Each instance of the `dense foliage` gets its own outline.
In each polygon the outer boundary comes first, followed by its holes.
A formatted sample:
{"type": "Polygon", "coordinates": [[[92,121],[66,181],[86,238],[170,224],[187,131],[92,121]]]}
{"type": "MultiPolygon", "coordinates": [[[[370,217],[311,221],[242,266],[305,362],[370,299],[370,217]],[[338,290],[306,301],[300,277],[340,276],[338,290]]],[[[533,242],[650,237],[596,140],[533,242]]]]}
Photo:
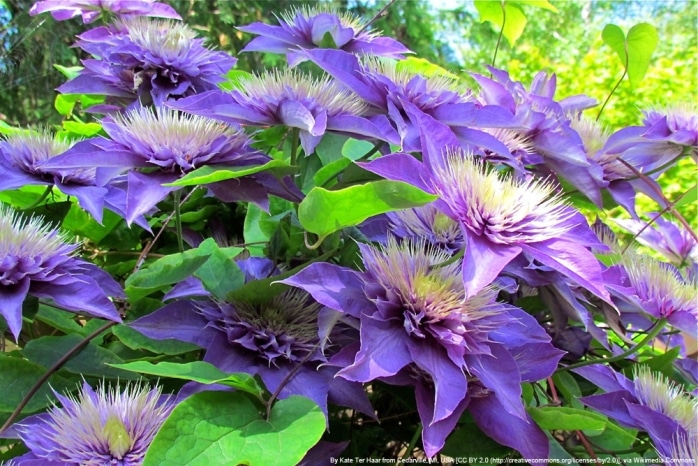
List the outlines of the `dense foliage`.
{"type": "MultiPolygon", "coordinates": [[[[1,70],[9,77],[0,129],[0,321],[6,339],[0,358],[0,458],[9,465],[310,465],[346,463],[635,463],[694,464],[698,453],[698,291],[698,235],[694,232],[698,130],[695,87],[677,85],[677,76],[694,83],[695,37],[677,32],[690,46],[678,47],[661,36],[666,24],[599,25],[584,3],[513,0],[486,2],[439,13],[423,2],[345,3],[274,2],[274,17],[265,1],[44,0],[29,4],[0,2],[7,17],[1,70]],[[541,45],[549,31],[579,47],[574,56],[541,45]],[[59,83],[30,72],[49,63],[63,76],[59,83]],[[461,40],[436,25],[445,24],[468,31],[461,40]],[[56,53],[32,53],[51,44],[56,53]],[[528,30],[540,35],[522,42],[528,30]]],[[[662,6],[678,19],[691,14],[690,6],[675,2],[662,6]]]]}

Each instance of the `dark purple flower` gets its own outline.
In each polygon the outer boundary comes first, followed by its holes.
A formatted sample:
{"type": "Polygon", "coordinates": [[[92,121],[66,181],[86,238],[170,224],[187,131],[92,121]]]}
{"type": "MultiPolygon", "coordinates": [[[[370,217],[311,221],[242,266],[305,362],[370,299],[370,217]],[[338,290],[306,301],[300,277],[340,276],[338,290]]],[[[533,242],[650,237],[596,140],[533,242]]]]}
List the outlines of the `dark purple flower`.
{"type": "MultiPolygon", "coordinates": [[[[148,212],[171,192],[179,188],[161,185],[176,180],[184,174],[206,165],[216,165],[234,167],[267,163],[271,159],[250,147],[251,141],[240,129],[203,117],[183,114],[176,111],[164,109],[153,110],[141,107],[124,114],[119,114],[103,121],[103,127],[111,139],[97,138],[82,141],[61,156],[53,158],[47,166],[52,168],[81,167],[97,167],[97,184],[105,184],[126,170],[131,169],[126,176],[127,190],[125,218],[130,223],[140,216],[148,212]],[[134,169],[155,169],[140,172],[134,169]]],[[[249,178],[237,181],[238,191],[226,192],[226,201],[237,195],[240,200],[252,200],[266,206],[266,188],[249,178]]],[[[215,192],[215,186],[209,185],[215,192]]]]}
{"type": "Polygon", "coordinates": [[[65,152],[72,146],[73,142],[57,139],[46,131],[36,132],[20,132],[6,136],[4,140],[0,141],[0,166],[3,170],[3,175],[0,179],[0,190],[16,189],[26,185],[54,185],[65,194],[75,196],[82,207],[92,215],[97,221],[101,222],[103,212],[104,200],[108,190],[103,187],[95,187],[95,168],[60,169],[45,169],[42,164],[52,158],[65,152]]]}
{"type": "MultiPolygon", "coordinates": [[[[207,350],[204,360],[227,372],[245,372],[260,377],[269,391],[274,392],[285,383],[280,393],[281,398],[298,394],[314,400],[326,413],[328,401],[357,409],[372,416],[373,412],[360,384],[335,377],[338,368],[324,365],[327,361],[326,354],[332,354],[350,338],[344,334],[351,330],[344,324],[337,324],[340,314],[315,302],[308,294],[300,290],[292,289],[268,298],[261,297],[254,303],[238,301],[224,302],[202,299],[197,300],[181,299],[131,323],[132,327],[151,338],[160,339],[175,338],[195,344],[207,350]]],[[[262,274],[274,274],[279,272],[268,259],[251,258],[237,262],[249,280],[265,278],[262,274]]],[[[184,290],[168,296],[186,298],[184,290]]],[[[188,286],[197,295],[201,290],[188,286]]]]}
{"type": "Polygon", "coordinates": [[[44,0],[36,2],[31,8],[29,14],[33,16],[49,11],[55,20],[62,21],[81,15],[83,23],[87,24],[94,21],[105,12],[123,16],[145,16],[176,19],[181,20],[181,18],[171,6],[152,0],[44,0]]]}
{"type": "Polygon", "coordinates": [[[60,306],[70,310],[120,322],[121,318],[108,296],[123,297],[123,292],[117,283],[106,273],[97,267],[74,257],[79,245],[67,243],[57,230],[44,225],[41,218],[27,218],[13,211],[4,204],[0,204],[0,314],[4,317],[11,332],[16,339],[21,331],[22,321],[22,304],[27,295],[52,299],[60,306]]]}
{"type": "Polygon", "coordinates": [[[388,115],[399,134],[403,148],[407,151],[419,150],[419,124],[406,107],[411,105],[450,127],[464,146],[481,147],[498,155],[512,164],[518,166],[505,146],[493,136],[474,128],[510,128],[518,125],[509,110],[495,105],[481,105],[475,102],[471,92],[453,75],[434,74],[427,76],[400,67],[399,63],[367,57],[360,58],[346,52],[335,50],[310,50],[304,52],[307,57],[344,85],[369,103],[371,113],[388,115]]]}
{"type": "Polygon", "coordinates": [[[459,263],[445,264],[451,256],[448,252],[428,245],[424,240],[404,240],[399,244],[391,238],[385,247],[376,248],[359,243],[365,270],[361,272],[326,263],[315,263],[282,282],[305,290],[321,303],[360,320],[360,348],[349,347],[329,362],[333,364],[348,363],[337,375],[353,381],[366,382],[381,380],[393,384],[415,386],[418,411],[424,428],[422,438],[425,451],[430,457],[438,453],[465,409],[470,409],[481,428],[499,442],[517,449],[527,458],[547,457],[548,443],[545,436],[528,417],[521,401],[521,381],[539,380],[553,373],[561,354],[550,345],[550,339],[533,318],[519,309],[495,302],[497,292],[489,288],[472,297],[467,297],[459,263]]]}
{"type": "Polygon", "coordinates": [[[48,413],[29,417],[12,427],[31,452],[13,460],[19,466],[65,466],[72,465],[101,466],[105,465],[140,466],[143,462],[147,449],[160,428],[174,407],[173,398],[161,395],[161,388],[149,389],[145,386],[137,384],[127,385],[122,393],[118,387],[107,388],[103,385],[96,392],[84,382],[82,390],[77,397],[69,395],[63,396],[53,391],[63,407],[54,406],[48,413]]]}
{"type": "Polygon", "coordinates": [[[607,393],[579,398],[583,403],[618,421],[621,425],[646,431],[653,441],[655,447],[662,458],[678,458],[693,459],[698,451],[693,448],[698,437],[698,427],[695,422],[698,417],[698,399],[686,393],[682,388],[658,373],[652,373],[645,365],[635,372],[635,378],[631,380],[607,367],[600,365],[593,365],[572,370],[578,374],[594,383],[607,393]],[[692,452],[694,456],[672,456],[672,454],[692,452]]]}
{"type": "Polygon", "coordinates": [[[460,224],[466,244],[463,265],[463,277],[467,296],[473,296],[490,284],[508,264],[523,252],[530,258],[555,270],[610,303],[610,297],[604,287],[599,262],[586,246],[598,245],[598,240],[581,215],[566,205],[550,183],[533,178],[519,179],[502,174],[459,147],[459,143],[447,127],[423,113],[417,117],[420,124],[423,163],[406,153],[397,153],[384,156],[360,166],[386,178],[406,182],[441,197],[434,204],[444,213],[460,224]]]}
{"type": "Polygon", "coordinates": [[[121,20],[110,26],[96,28],[80,35],[77,45],[96,58],[83,60],[84,68],[77,77],[58,88],[59,92],[71,94],[97,94],[110,96],[109,104],[103,110],[117,110],[125,106],[154,104],[159,107],[167,99],[175,99],[215,89],[237,60],[223,52],[216,52],[205,47],[203,39],[196,38],[196,32],[184,24],[167,20],[153,20],[148,18],[136,17],[121,20]]]}
{"type": "Polygon", "coordinates": [[[279,27],[263,23],[254,23],[237,29],[261,36],[251,40],[241,52],[257,51],[285,54],[291,68],[307,59],[299,51],[303,49],[326,48],[334,48],[357,54],[370,55],[400,59],[407,53],[412,53],[405,46],[392,38],[382,37],[376,32],[368,28],[362,19],[348,12],[337,12],[321,7],[299,9],[295,8],[278,16],[279,27]]]}
{"type": "Polygon", "coordinates": [[[235,124],[258,126],[284,125],[299,130],[300,141],[306,156],[311,154],[326,132],[339,132],[363,138],[375,138],[393,143],[398,142],[394,131],[384,117],[370,120],[364,117],[367,112],[367,103],[352,92],[344,89],[330,78],[318,79],[297,71],[286,70],[282,71],[271,71],[244,79],[231,92],[213,91],[170,103],[169,107],[235,124]]]}

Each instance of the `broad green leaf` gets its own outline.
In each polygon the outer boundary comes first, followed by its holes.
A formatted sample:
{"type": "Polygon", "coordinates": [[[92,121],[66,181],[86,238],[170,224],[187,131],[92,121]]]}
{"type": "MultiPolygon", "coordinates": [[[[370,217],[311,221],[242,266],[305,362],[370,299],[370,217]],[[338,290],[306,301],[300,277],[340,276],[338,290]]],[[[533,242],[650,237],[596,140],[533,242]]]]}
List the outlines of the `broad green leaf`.
{"type": "Polygon", "coordinates": [[[493,458],[499,458],[511,453],[512,450],[500,444],[484,433],[480,429],[475,423],[470,414],[466,413],[457,428],[447,439],[445,446],[441,453],[451,457],[461,457],[466,456],[474,458],[469,464],[480,465],[485,465],[484,461],[493,458]]]}
{"type": "Polygon", "coordinates": [[[559,372],[553,375],[553,381],[558,390],[564,397],[567,402],[574,408],[582,409],[583,406],[579,399],[582,395],[581,391],[574,377],[567,371],[559,372]]]}
{"type": "Polygon", "coordinates": [[[475,0],[474,4],[480,16],[480,22],[490,21],[497,31],[502,31],[503,35],[512,47],[521,35],[526,25],[526,18],[521,8],[517,5],[507,1],[475,0]]]}
{"type": "Polygon", "coordinates": [[[540,8],[548,10],[554,12],[558,12],[557,8],[553,5],[547,0],[506,0],[512,3],[516,3],[540,8]]]}
{"type": "Polygon", "coordinates": [[[101,225],[94,220],[91,215],[86,212],[76,204],[73,204],[63,221],[62,227],[78,236],[86,238],[97,244],[114,230],[123,220],[123,219],[116,214],[106,209],[104,211],[101,225]]]}
{"type": "Polygon", "coordinates": [[[537,424],[544,430],[564,430],[568,431],[581,430],[590,435],[601,433],[606,426],[607,421],[604,416],[582,409],[566,407],[546,407],[536,408],[532,407],[527,409],[528,412],[537,424]]]}
{"type": "Polygon", "coordinates": [[[112,328],[112,333],[127,347],[134,350],[145,350],[160,354],[171,355],[175,355],[197,350],[201,349],[193,344],[174,339],[156,340],[150,338],[142,334],[136,330],[126,325],[118,325],[112,328]]]}
{"type": "Polygon", "coordinates": [[[678,208],[684,205],[698,202],[698,184],[697,184],[687,190],[685,195],[677,202],[674,205],[675,208],[678,208]]]}
{"type": "MultiPolygon", "coordinates": [[[[113,363],[117,364],[124,362],[117,355],[91,341],[88,345],[70,359],[63,365],[61,369],[77,374],[111,378],[132,379],[136,378],[129,372],[111,368],[107,364],[113,363]]],[[[61,357],[83,340],[82,336],[74,334],[62,336],[46,336],[35,339],[27,343],[22,352],[27,359],[36,364],[46,367],[50,367],[61,357]]]]}
{"type": "Polygon", "coordinates": [[[85,123],[73,121],[66,121],[63,123],[63,127],[66,131],[86,137],[91,137],[96,135],[102,129],[102,125],[98,123],[88,122],[90,123],[85,123]]]}
{"type": "Polygon", "coordinates": [[[236,88],[240,88],[240,82],[244,80],[249,79],[255,77],[250,73],[242,70],[234,69],[229,71],[226,75],[227,80],[219,84],[219,86],[222,90],[229,91],[236,88]]]}
{"type": "Polygon", "coordinates": [[[328,133],[323,136],[320,142],[315,149],[315,153],[321,161],[323,165],[327,165],[337,160],[343,159],[343,147],[350,139],[344,136],[328,133]]]}
{"type": "Polygon", "coordinates": [[[155,364],[144,361],[137,361],[123,364],[109,364],[113,367],[127,371],[156,376],[187,380],[209,385],[214,384],[223,384],[251,394],[260,399],[263,395],[264,391],[252,376],[246,373],[226,374],[211,364],[203,361],[196,361],[185,363],[162,362],[155,364]]]}
{"type": "Polygon", "coordinates": [[[215,296],[220,299],[224,299],[229,293],[237,289],[244,284],[244,274],[233,260],[233,258],[239,255],[243,250],[243,248],[235,247],[220,248],[216,244],[213,239],[208,239],[200,245],[200,249],[206,245],[209,249],[210,253],[208,260],[197,269],[194,275],[201,280],[205,288],[215,296]]]}
{"type": "Polygon", "coordinates": [[[609,24],[605,26],[602,32],[602,40],[613,49],[619,57],[626,70],[631,86],[634,87],[643,79],[648,69],[652,53],[654,52],[659,40],[656,28],[648,23],[638,23],[629,30],[627,38],[621,28],[614,24],[609,24]]]}
{"type": "Polygon", "coordinates": [[[14,127],[9,125],[5,122],[1,120],[0,121],[0,134],[6,135],[18,133],[30,133],[30,131],[26,129],[14,127]]]}
{"type": "MultiPolygon", "coordinates": [[[[428,77],[435,76],[443,76],[458,81],[459,77],[447,70],[425,59],[410,56],[403,60],[399,60],[396,64],[396,69],[401,72],[402,70],[423,75],[428,77]]],[[[373,144],[368,143],[369,149],[373,144]]]]}
{"type": "Polygon", "coordinates": [[[67,67],[57,64],[52,65],[68,79],[73,79],[78,76],[80,72],[85,68],[78,66],[67,67]]]}
{"type": "Polygon", "coordinates": [[[585,432],[588,436],[593,437],[593,444],[608,451],[619,451],[631,449],[637,436],[637,430],[626,428],[622,428],[612,422],[608,421],[605,428],[602,433],[595,435],[589,432],[585,432]]]}
{"type": "MultiPolygon", "coordinates": [[[[0,400],[0,412],[10,413],[17,407],[22,399],[45,372],[46,368],[22,358],[8,356],[4,353],[0,353],[0,400]]],[[[54,374],[49,379],[48,383],[44,383],[39,390],[30,400],[23,412],[28,413],[35,412],[49,405],[55,398],[50,387],[59,392],[72,388],[76,388],[75,384],[58,375],[54,374]]]]}
{"type": "Polygon", "coordinates": [[[317,187],[313,188],[299,205],[298,216],[300,223],[306,230],[323,238],[332,233],[346,227],[356,225],[373,216],[386,212],[423,205],[438,198],[408,184],[398,181],[380,180],[335,191],[331,191],[317,187]]]}
{"type": "Polygon", "coordinates": [[[341,152],[342,156],[346,159],[353,161],[359,160],[361,158],[374,148],[374,144],[370,143],[370,142],[353,139],[348,139],[342,147],[341,152]]]}
{"type": "Polygon", "coordinates": [[[348,166],[353,162],[348,159],[338,159],[324,166],[315,173],[313,177],[313,182],[315,186],[324,187],[326,183],[336,177],[348,166]]]}
{"type": "Polygon", "coordinates": [[[43,204],[23,210],[23,214],[27,216],[40,216],[44,224],[50,224],[55,228],[60,226],[71,208],[72,204],[71,201],[64,201],[56,202],[48,204],[43,204]]]}
{"type": "Polygon", "coordinates": [[[210,251],[203,251],[198,248],[179,253],[173,254],[163,257],[143,268],[129,277],[126,281],[126,287],[139,288],[156,288],[177,283],[190,276],[202,265],[207,261],[210,255],[210,251]]]}
{"type": "Polygon", "coordinates": [[[71,114],[75,105],[79,99],[79,95],[73,94],[58,94],[54,101],[54,107],[59,114],[63,116],[67,116],[71,114]]]}
{"type": "Polygon", "coordinates": [[[189,397],[178,405],[167,419],[154,439],[146,455],[143,466],[209,466],[218,464],[260,466],[295,466],[320,438],[325,429],[325,417],[318,407],[309,399],[297,396],[278,401],[273,407],[269,420],[262,419],[258,410],[248,397],[240,393],[202,392],[189,397]]]}
{"type": "Polygon", "coordinates": [[[264,171],[270,171],[279,176],[291,173],[296,169],[285,162],[280,160],[273,160],[265,164],[253,166],[231,167],[208,165],[195,170],[189,173],[175,182],[164,184],[164,186],[187,186],[202,185],[237,178],[264,171]]]}

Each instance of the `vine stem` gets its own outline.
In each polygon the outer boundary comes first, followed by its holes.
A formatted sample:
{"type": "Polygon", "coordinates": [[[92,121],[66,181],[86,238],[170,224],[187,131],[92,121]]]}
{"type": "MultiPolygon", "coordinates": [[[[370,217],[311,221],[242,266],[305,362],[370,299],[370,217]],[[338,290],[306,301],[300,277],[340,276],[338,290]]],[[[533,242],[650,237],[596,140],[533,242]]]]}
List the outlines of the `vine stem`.
{"type": "Polygon", "coordinates": [[[674,207],[676,201],[672,202],[665,197],[660,188],[653,183],[647,176],[642,173],[629,163],[620,157],[616,159],[629,169],[648,186],[666,203],[669,210],[682,224],[693,238],[698,242],[698,236],[687,221],[685,219],[674,207]]]}
{"type": "Polygon", "coordinates": [[[0,429],[0,433],[4,432],[9,426],[13,424],[15,420],[21,413],[24,408],[45,382],[64,364],[71,358],[79,352],[92,340],[119,322],[114,321],[110,321],[87,336],[80,342],[73,347],[59,359],[48,369],[23,398],[0,429]]]}
{"type": "Polygon", "coordinates": [[[365,24],[363,26],[355,35],[357,36],[362,33],[373,23],[378,19],[384,15],[384,14],[391,5],[397,1],[395,0],[390,0],[384,7],[365,24]]]}
{"type": "Polygon", "coordinates": [[[51,192],[53,188],[53,184],[46,187],[46,188],[39,198],[32,204],[23,210],[31,209],[38,206],[38,205],[46,199],[51,192]]]}
{"type": "Polygon", "coordinates": [[[180,204],[181,194],[180,190],[176,190],[173,194],[174,200],[174,205],[175,221],[178,249],[181,254],[184,251],[183,240],[183,235],[180,204]]]}
{"type": "MultiPolygon", "coordinates": [[[[140,268],[154,245],[158,240],[161,236],[167,226],[176,213],[176,208],[165,220],[162,226],[152,241],[148,242],[140,254],[133,271],[133,273],[137,272],[140,268]]],[[[196,187],[183,198],[179,204],[180,206],[186,202],[193,194],[196,190],[196,187]]]]}
{"type": "Polygon", "coordinates": [[[310,358],[314,354],[316,349],[320,346],[321,342],[319,340],[303,359],[286,375],[277,388],[266,403],[266,420],[269,421],[271,413],[271,409],[274,402],[278,397],[281,391],[288,383],[297,373],[300,369],[310,358]]]}
{"type": "MultiPolygon", "coordinates": [[[[504,28],[506,23],[506,12],[504,3],[502,0],[501,4],[502,12],[502,26],[499,33],[494,53],[491,66],[495,67],[496,60],[499,48],[500,48],[501,42],[503,35],[504,28]]],[[[490,73],[490,77],[492,77],[492,73],[490,73]]]]}
{"type": "Polygon", "coordinates": [[[626,62],[626,66],[621,77],[609,94],[598,113],[596,119],[596,121],[598,121],[603,111],[613,95],[625,77],[627,73],[627,64],[626,62]]]}
{"type": "Polygon", "coordinates": [[[661,318],[655,322],[654,327],[646,336],[646,337],[637,344],[619,355],[607,358],[602,358],[583,361],[562,367],[557,370],[562,371],[566,371],[593,364],[608,363],[615,362],[624,359],[628,356],[632,355],[640,349],[645,346],[659,334],[666,324],[666,318],[661,318]]]}

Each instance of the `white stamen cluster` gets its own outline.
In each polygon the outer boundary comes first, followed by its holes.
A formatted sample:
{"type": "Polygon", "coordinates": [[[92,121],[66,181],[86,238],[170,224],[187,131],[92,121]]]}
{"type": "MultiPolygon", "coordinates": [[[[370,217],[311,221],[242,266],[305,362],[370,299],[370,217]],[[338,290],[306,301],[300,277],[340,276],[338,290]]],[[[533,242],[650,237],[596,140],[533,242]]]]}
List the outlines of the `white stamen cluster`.
{"type": "Polygon", "coordinates": [[[128,31],[128,36],[135,44],[161,58],[166,59],[174,59],[182,57],[191,47],[198,34],[184,23],[171,20],[156,20],[145,17],[124,18],[116,27],[128,31]]]}
{"type": "Polygon", "coordinates": [[[456,318],[463,322],[471,322],[497,314],[501,311],[494,306],[497,292],[487,289],[467,300],[460,271],[461,265],[459,261],[443,265],[451,258],[451,254],[430,245],[422,239],[415,240],[407,239],[398,244],[394,238],[390,237],[386,246],[380,249],[371,247],[364,252],[364,263],[367,270],[387,292],[388,299],[394,299],[406,309],[416,315],[425,315],[428,323],[439,322],[447,318],[456,318]]]}
{"type": "Polygon", "coordinates": [[[27,217],[13,210],[8,206],[0,203],[0,258],[9,256],[46,259],[58,253],[67,254],[77,249],[78,245],[69,245],[58,231],[45,224],[41,217],[27,217]]]}
{"type": "Polygon", "coordinates": [[[437,95],[442,93],[451,92],[459,95],[462,101],[471,101],[470,90],[456,78],[444,74],[436,73],[427,75],[416,72],[400,66],[395,60],[367,55],[362,58],[362,66],[364,70],[370,73],[377,73],[385,76],[399,86],[409,92],[409,84],[415,78],[420,78],[424,80],[427,95],[428,94],[437,95]]]}
{"type": "Polygon", "coordinates": [[[651,124],[662,118],[667,117],[667,125],[673,132],[681,129],[693,131],[698,137],[698,105],[692,102],[683,102],[661,107],[656,107],[643,111],[644,117],[643,122],[646,124],[651,124]]]}
{"type": "Polygon", "coordinates": [[[411,237],[432,238],[436,242],[442,245],[453,245],[454,243],[463,241],[462,232],[458,223],[444,214],[431,204],[416,208],[399,210],[388,214],[391,219],[391,225],[393,230],[398,229],[403,229],[407,235],[411,237]]]}
{"type": "Polygon", "coordinates": [[[363,29],[366,23],[364,19],[348,11],[340,11],[331,7],[321,6],[311,6],[305,5],[300,8],[295,7],[280,14],[279,19],[286,23],[293,28],[300,29],[302,26],[297,19],[300,16],[306,20],[311,19],[321,14],[328,14],[335,15],[339,20],[341,25],[346,28],[351,28],[354,32],[356,38],[358,32],[364,29],[361,33],[358,37],[364,40],[369,40],[380,35],[379,33],[369,28],[363,29]]]}
{"type": "Polygon", "coordinates": [[[554,188],[553,184],[534,178],[519,180],[501,174],[494,170],[489,170],[483,161],[459,149],[446,153],[446,164],[435,167],[434,171],[436,192],[452,211],[474,234],[486,236],[489,241],[501,244],[510,244],[522,242],[532,243],[560,237],[574,226],[567,222],[572,214],[554,188]]]}
{"type": "Polygon", "coordinates": [[[242,130],[206,117],[182,113],[177,111],[160,109],[156,112],[143,107],[128,112],[125,116],[121,115],[114,117],[114,122],[121,131],[110,134],[113,140],[131,149],[149,161],[169,161],[182,167],[189,165],[193,167],[200,158],[207,160],[212,157],[208,146],[221,137],[225,137],[230,145],[229,149],[240,148],[248,141],[242,130]]]}
{"type": "Polygon", "coordinates": [[[689,432],[698,433],[696,422],[698,418],[698,399],[688,393],[681,387],[659,373],[655,373],[645,366],[641,366],[635,373],[634,383],[636,394],[641,403],[656,411],[661,413],[672,419],[689,432]]]}
{"type": "Polygon", "coordinates": [[[683,310],[698,315],[698,289],[697,284],[683,279],[672,266],[645,255],[639,254],[628,250],[624,256],[623,264],[633,287],[641,300],[654,303],[659,307],[659,311],[662,317],[669,317],[672,313],[683,310]]]}
{"type": "Polygon", "coordinates": [[[285,99],[312,100],[319,109],[327,111],[329,115],[344,114],[359,116],[364,114],[368,107],[367,103],[354,93],[342,87],[330,77],[315,78],[310,75],[295,70],[286,69],[269,71],[244,80],[239,85],[239,91],[252,106],[259,106],[269,102],[275,106],[285,99]]]}
{"type": "Polygon", "coordinates": [[[533,154],[537,152],[535,146],[529,137],[524,132],[505,128],[487,128],[482,130],[493,136],[505,145],[510,152],[514,153],[519,152],[523,152],[527,154],[533,154]]]}
{"type": "Polygon", "coordinates": [[[570,118],[570,127],[577,132],[583,143],[586,153],[589,158],[598,162],[596,154],[601,150],[610,136],[608,129],[598,122],[583,115],[579,115],[570,118]]]}
{"type": "Polygon", "coordinates": [[[7,152],[12,162],[15,166],[20,167],[26,171],[32,173],[36,172],[37,166],[49,159],[63,153],[71,147],[72,143],[66,140],[56,139],[46,130],[13,133],[6,136],[4,141],[7,152]]]}

